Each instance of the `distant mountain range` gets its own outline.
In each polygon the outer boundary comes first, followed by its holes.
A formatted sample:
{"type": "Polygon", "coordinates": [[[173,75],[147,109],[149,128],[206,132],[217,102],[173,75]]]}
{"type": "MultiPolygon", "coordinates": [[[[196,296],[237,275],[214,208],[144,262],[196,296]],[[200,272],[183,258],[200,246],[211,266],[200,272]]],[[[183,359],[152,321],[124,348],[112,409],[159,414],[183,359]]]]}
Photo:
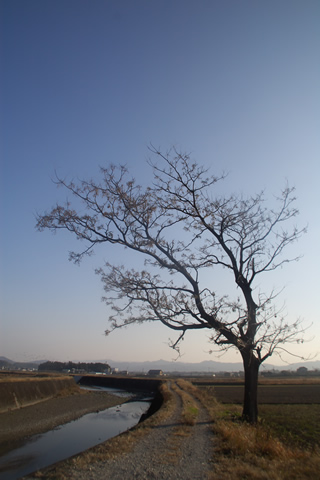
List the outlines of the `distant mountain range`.
{"type": "Polygon", "coordinates": [[[150,370],[161,370],[166,373],[179,372],[184,373],[188,372],[192,373],[201,372],[206,373],[223,371],[227,372],[243,370],[242,363],[226,363],[211,361],[205,361],[198,363],[190,363],[178,361],[169,361],[163,360],[139,362],[119,362],[109,359],[105,361],[113,368],[117,368],[124,371],[146,373],[150,370]]]}
{"type": "Polygon", "coordinates": [[[18,362],[11,360],[6,357],[0,356],[0,370],[2,367],[7,368],[17,368],[24,369],[22,368],[29,369],[37,369],[39,364],[46,362],[44,361],[46,360],[42,360],[23,362],[18,362]]]}
{"type": "MultiPolygon", "coordinates": [[[[119,369],[119,371],[125,371],[141,373],[146,373],[150,370],[162,370],[169,373],[175,372],[188,373],[201,373],[234,372],[243,371],[243,367],[242,363],[220,362],[209,360],[198,363],[189,363],[177,361],[169,361],[163,360],[139,362],[120,362],[109,359],[98,360],[98,362],[107,363],[110,367],[119,369]]],[[[300,362],[288,365],[280,366],[269,364],[262,364],[261,371],[270,370],[289,370],[294,371],[303,366],[311,370],[320,369],[320,361],[300,362]]],[[[0,356],[0,367],[17,368],[37,368],[39,364],[43,363],[47,360],[39,360],[32,362],[16,362],[5,357],[0,356]]]]}
{"type": "MultiPolygon", "coordinates": [[[[198,363],[189,363],[177,361],[167,361],[163,360],[140,362],[117,362],[110,359],[104,360],[113,368],[117,368],[121,371],[138,372],[146,373],[150,370],[160,369],[164,372],[180,372],[201,373],[234,372],[243,371],[243,366],[242,362],[236,363],[220,362],[209,360],[198,363]]],[[[312,361],[308,362],[303,362],[282,366],[277,366],[270,364],[262,364],[261,371],[266,370],[289,370],[294,371],[303,366],[311,370],[320,369],[320,361],[312,361]]]]}

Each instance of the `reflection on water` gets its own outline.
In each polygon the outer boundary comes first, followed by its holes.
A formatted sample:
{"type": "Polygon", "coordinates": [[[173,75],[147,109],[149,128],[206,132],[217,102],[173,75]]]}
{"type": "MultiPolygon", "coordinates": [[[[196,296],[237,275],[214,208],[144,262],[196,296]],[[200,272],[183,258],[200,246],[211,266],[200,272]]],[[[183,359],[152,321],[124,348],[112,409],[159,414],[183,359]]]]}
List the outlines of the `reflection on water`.
{"type": "Polygon", "coordinates": [[[27,444],[1,457],[0,458],[0,480],[14,480],[40,469],[67,458],[105,441],[123,432],[137,424],[142,414],[147,412],[151,402],[139,401],[135,401],[116,406],[100,412],[88,414],[80,418],[46,433],[41,435],[37,435],[30,438],[27,444]]]}

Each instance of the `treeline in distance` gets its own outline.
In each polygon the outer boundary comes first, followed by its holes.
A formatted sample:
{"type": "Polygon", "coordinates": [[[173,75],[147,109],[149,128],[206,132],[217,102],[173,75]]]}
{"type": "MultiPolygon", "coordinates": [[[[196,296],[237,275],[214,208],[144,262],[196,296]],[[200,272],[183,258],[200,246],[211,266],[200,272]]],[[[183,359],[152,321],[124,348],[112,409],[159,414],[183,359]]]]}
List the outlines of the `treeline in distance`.
{"type": "Polygon", "coordinates": [[[105,363],[88,363],[82,362],[76,363],[70,362],[47,361],[47,362],[40,364],[37,371],[44,371],[67,372],[83,372],[90,373],[88,372],[107,373],[110,371],[110,366],[105,363]]]}

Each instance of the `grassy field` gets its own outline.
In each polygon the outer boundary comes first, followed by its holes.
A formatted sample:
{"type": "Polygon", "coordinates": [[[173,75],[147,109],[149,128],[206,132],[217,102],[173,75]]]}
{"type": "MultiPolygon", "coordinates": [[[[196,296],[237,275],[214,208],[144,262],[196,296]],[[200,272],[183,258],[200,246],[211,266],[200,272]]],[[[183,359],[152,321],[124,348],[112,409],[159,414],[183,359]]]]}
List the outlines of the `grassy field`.
{"type": "Polygon", "coordinates": [[[294,404],[288,405],[261,405],[259,410],[260,420],[267,428],[281,440],[287,444],[304,449],[311,449],[320,448],[320,403],[311,405],[294,404]]]}

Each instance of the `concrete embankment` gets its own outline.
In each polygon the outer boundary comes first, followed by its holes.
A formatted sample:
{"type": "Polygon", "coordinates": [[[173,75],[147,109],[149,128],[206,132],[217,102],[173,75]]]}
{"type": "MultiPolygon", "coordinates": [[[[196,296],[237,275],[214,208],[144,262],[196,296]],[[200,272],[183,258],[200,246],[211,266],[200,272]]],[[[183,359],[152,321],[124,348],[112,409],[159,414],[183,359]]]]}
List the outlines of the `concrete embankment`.
{"type": "Polygon", "coordinates": [[[122,389],[128,391],[134,391],[138,392],[140,391],[152,393],[157,392],[162,381],[159,379],[147,378],[131,377],[111,376],[85,375],[78,380],[80,385],[87,386],[96,386],[116,388],[122,389]]]}
{"type": "Polygon", "coordinates": [[[163,402],[163,398],[160,387],[163,382],[161,379],[144,378],[134,377],[101,376],[94,376],[86,375],[77,379],[79,385],[88,386],[93,386],[108,387],[118,389],[122,389],[128,392],[142,393],[144,397],[147,394],[153,397],[149,410],[144,414],[140,420],[140,422],[152,415],[160,408],[163,402]]]}
{"type": "Polygon", "coordinates": [[[25,378],[25,377],[10,379],[11,380],[4,379],[0,380],[0,413],[35,404],[48,399],[61,395],[70,394],[78,390],[78,388],[73,378],[68,376],[58,377],[32,378],[25,378]]]}

